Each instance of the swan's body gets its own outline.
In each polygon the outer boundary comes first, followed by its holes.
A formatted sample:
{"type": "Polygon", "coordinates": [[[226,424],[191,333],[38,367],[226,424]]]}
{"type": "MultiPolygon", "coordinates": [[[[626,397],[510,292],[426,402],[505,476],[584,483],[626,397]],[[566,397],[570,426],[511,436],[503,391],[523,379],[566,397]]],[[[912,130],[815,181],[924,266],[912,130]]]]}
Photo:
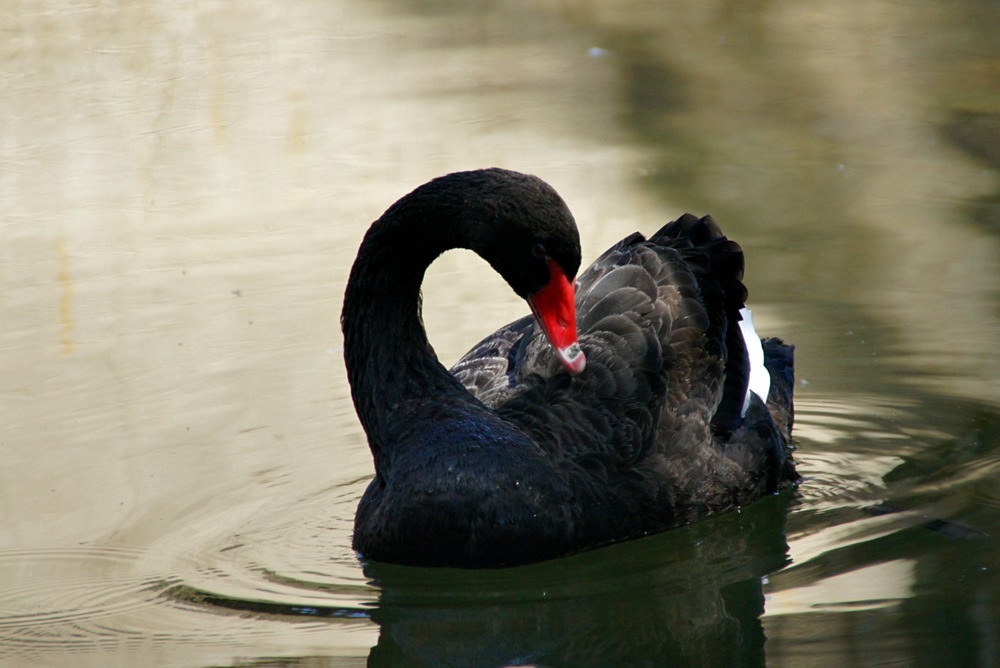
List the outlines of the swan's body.
{"type": "Polygon", "coordinates": [[[740,312],[745,300],[742,251],[709,218],[681,217],[647,240],[637,233],[623,239],[583,272],[576,283],[575,306],[582,356],[577,346],[571,285],[580,263],[579,239],[570,213],[555,191],[537,178],[497,169],[448,175],[425,185],[397,202],[369,229],[350,275],[342,318],[347,368],[353,397],[374,457],[376,475],[358,506],[353,546],[367,559],[409,564],[474,567],[515,565],[550,558],[663,530],[738,507],[793,482],[797,477],[788,455],[792,413],[792,349],[775,339],[764,340],[762,349],[771,387],[760,393],[761,377],[750,383],[754,334],[745,344],[740,312]],[[493,265],[536,312],[489,335],[448,371],[437,361],[420,321],[419,286],[425,269],[438,254],[452,247],[472,248],[493,265]]]}

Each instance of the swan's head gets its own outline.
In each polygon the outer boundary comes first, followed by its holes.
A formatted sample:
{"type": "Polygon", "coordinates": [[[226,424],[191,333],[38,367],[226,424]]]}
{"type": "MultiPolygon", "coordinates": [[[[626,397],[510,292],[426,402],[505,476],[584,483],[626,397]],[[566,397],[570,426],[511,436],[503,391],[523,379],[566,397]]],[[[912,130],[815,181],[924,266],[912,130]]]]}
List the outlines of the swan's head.
{"type": "Polygon", "coordinates": [[[552,187],[537,177],[498,169],[468,173],[482,180],[475,203],[471,203],[468,218],[474,221],[470,247],[487,260],[503,277],[517,294],[527,300],[532,312],[563,365],[572,375],[584,371],[586,359],[578,343],[575,302],[575,280],[581,261],[579,233],[572,215],[565,203],[552,187]]]}

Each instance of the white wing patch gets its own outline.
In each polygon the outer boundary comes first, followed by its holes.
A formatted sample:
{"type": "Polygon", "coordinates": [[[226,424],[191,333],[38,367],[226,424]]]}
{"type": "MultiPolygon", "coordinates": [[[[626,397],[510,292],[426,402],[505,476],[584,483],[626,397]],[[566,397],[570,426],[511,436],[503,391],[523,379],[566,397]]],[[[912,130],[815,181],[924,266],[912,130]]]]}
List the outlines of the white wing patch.
{"type": "Polygon", "coordinates": [[[771,381],[769,373],[764,365],[764,356],[761,341],[754,328],[751,310],[744,308],[740,310],[741,319],[739,323],[748,353],[750,368],[748,387],[740,416],[745,417],[751,400],[751,393],[756,394],[762,401],[766,403],[771,381]]]}

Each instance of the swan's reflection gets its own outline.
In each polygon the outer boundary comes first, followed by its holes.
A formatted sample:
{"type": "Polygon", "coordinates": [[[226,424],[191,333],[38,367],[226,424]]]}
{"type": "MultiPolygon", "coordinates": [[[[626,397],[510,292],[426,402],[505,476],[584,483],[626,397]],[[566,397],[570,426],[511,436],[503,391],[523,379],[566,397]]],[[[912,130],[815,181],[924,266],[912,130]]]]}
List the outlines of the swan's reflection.
{"type": "Polygon", "coordinates": [[[653,537],[533,566],[493,571],[463,571],[366,564],[365,572],[383,592],[371,618],[381,626],[379,641],[368,659],[371,666],[644,665],[763,665],[765,637],[760,619],[764,609],[762,577],[781,567],[788,558],[783,526],[790,494],[767,498],[745,510],[653,537]]]}

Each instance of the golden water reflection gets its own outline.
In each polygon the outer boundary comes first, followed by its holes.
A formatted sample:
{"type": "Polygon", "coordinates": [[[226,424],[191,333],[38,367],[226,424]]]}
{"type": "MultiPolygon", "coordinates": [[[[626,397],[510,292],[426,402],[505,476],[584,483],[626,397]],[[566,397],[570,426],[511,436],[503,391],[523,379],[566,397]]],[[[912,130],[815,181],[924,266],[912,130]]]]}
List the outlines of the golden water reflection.
{"type": "MultiPolygon", "coordinates": [[[[770,577],[767,625],[772,662],[793,661],[809,642],[787,645],[816,623],[808,611],[900,609],[934,600],[936,564],[893,542],[910,517],[976,515],[968,498],[995,509],[995,465],[988,414],[1000,401],[1000,266],[996,121],[1000,108],[1000,22],[996,7],[982,2],[871,3],[487,2],[447,3],[296,0],[280,4],[49,1],[8,6],[0,19],[0,163],[0,315],[3,321],[0,498],[0,632],[16,661],[61,657],[20,623],[28,616],[113,608],[118,632],[93,644],[93,665],[235,661],[237,656],[364,656],[377,639],[379,625],[355,619],[349,629],[225,617],[164,603],[163,588],[177,582],[208,588],[225,581],[233,597],[286,596],[273,575],[335,589],[345,606],[378,600],[348,545],[353,508],[372,466],[342,372],[338,315],[346,274],[363,231],[393,200],[429,178],[458,169],[496,165],[537,173],[561,191],[581,225],[585,262],[634,229],[650,231],[685,210],[713,214],[748,251],[748,281],[761,333],[782,335],[798,344],[801,458],[809,478],[790,517],[791,568],[770,577]],[[926,461],[927,474],[902,486],[911,506],[881,517],[846,516],[885,497],[886,480],[926,461]],[[955,472],[931,455],[940,450],[969,467],[955,472]],[[900,551],[871,559],[870,544],[900,551]]],[[[504,284],[469,253],[446,254],[432,269],[425,284],[427,326],[442,360],[453,361],[485,333],[527,311],[504,284]]],[[[997,551],[956,548],[961,559],[997,562],[997,551]]],[[[898,653],[894,638],[863,640],[875,648],[898,653]]]]}

